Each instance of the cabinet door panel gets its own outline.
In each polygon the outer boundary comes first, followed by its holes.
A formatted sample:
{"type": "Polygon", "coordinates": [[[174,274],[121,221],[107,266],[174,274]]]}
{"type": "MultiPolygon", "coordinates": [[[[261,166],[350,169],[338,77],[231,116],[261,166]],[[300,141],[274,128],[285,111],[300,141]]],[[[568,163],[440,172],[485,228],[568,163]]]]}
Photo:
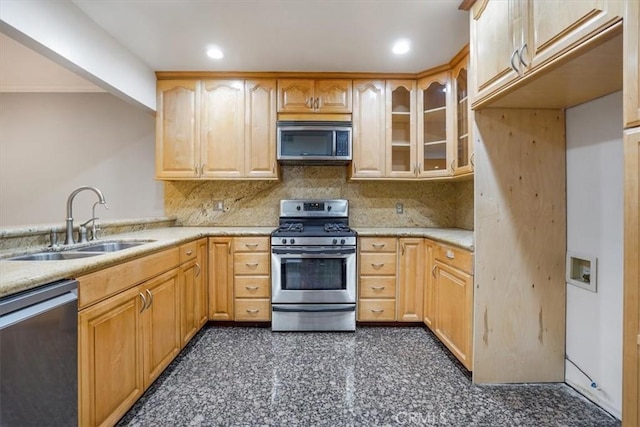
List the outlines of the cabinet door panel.
{"type": "Polygon", "coordinates": [[[239,80],[214,80],[202,82],[201,109],[201,135],[200,139],[203,177],[230,178],[242,177],[244,172],[244,146],[245,112],[244,82],[239,80]]]}
{"type": "Polygon", "coordinates": [[[304,113],[312,111],[311,104],[314,93],[314,81],[305,79],[282,79],[278,81],[278,112],[295,113],[304,113]]]}
{"type": "Polygon", "coordinates": [[[181,304],[180,316],[181,322],[181,347],[184,347],[197,332],[199,325],[199,319],[196,318],[196,308],[198,303],[197,276],[199,267],[196,267],[197,261],[193,260],[181,266],[180,298],[181,304]]]}
{"type": "Polygon", "coordinates": [[[140,331],[141,325],[139,312],[142,306],[138,288],[136,287],[79,312],[79,424],[83,426],[114,425],[126,412],[144,392],[143,376],[143,351],[140,331]]]}
{"type": "Polygon", "coordinates": [[[471,369],[471,343],[473,299],[473,281],[472,276],[436,261],[436,316],[437,316],[435,333],[441,340],[463,364],[467,369],[471,369]]]}
{"type": "Polygon", "coordinates": [[[623,90],[624,98],[624,106],[625,126],[628,127],[640,126],[640,2],[636,1],[630,1],[627,5],[627,11],[626,26],[624,32],[624,44],[625,48],[624,57],[624,86],[623,90]]]}
{"type": "Polygon", "coordinates": [[[147,307],[143,312],[144,357],[145,387],[149,386],[162,372],[177,355],[181,346],[180,333],[179,304],[180,300],[178,280],[179,270],[174,269],[156,278],[144,283],[139,287],[144,289],[144,293],[147,297],[147,307]]]}
{"type": "Polygon", "coordinates": [[[449,71],[426,77],[418,81],[417,87],[418,91],[417,104],[418,117],[417,146],[418,172],[421,177],[435,177],[452,175],[450,171],[452,147],[454,140],[453,125],[454,111],[452,101],[452,88],[450,82],[451,77],[449,71]]]}
{"type": "Polygon", "coordinates": [[[387,144],[386,159],[386,177],[413,178],[417,176],[418,163],[416,157],[416,132],[417,128],[415,124],[416,98],[416,80],[391,80],[386,82],[386,115],[387,119],[386,140],[387,144]]]}
{"type": "Polygon", "coordinates": [[[529,1],[530,9],[529,34],[528,39],[532,57],[532,65],[536,66],[552,59],[560,53],[573,45],[588,37],[595,31],[610,22],[612,17],[607,13],[606,0],[584,0],[569,3],[563,0],[547,0],[543,1],[529,1]]]}
{"type": "Polygon", "coordinates": [[[182,81],[159,81],[157,87],[156,147],[156,178],[194,178],[198,176],[199,158],[199,146],[197,130],[198,126],[197,107],[197,90],[198,82],[186,80],[182,81]]]}
{"type": "Polygon", "coordinates": [[[516,35],[515,31],[521,31],[518,0],[494,0],[479,0],[473,7],[472,12],[471,30],[472,56],[473,62],[472,67],[475,71],[475,97],[474,101],[480,99],[493,92],[519,76],[511,67],[511,60],[515,49],[520,47],[520,37],[516,35]]]}
{"type": "Polygon", "coordinates": [[[404,238],[399,241],[400,250],[398,274],[398,306],[397,315],[398,321],[419,322],[423,322],[423,306],[424,258],[424,243],[422,238],[404,238]]]}
{"type": "Polygon", "coordinates": [[[352,113],[352,80],[318,80],[315,84],[315,96],[318,100],[318,106],[317,111],[323,113],[352,113]]]}
{"type": "Polygon", "coordinates": [[[251,178],[278,178],[276,167],[276,80],[271,79],[246,81],[245,154],[246,175],[251,178]]]}
{"type": "Polygon", "coordinates": [[[353,110],[353,147],[352,178],[370,178],[383,177],[385,173],[386,154],[385,95],[385,81],[359,81],[354,81],[353,110]]]}
{"type": "Polygon", "coordinates": [[[229,321],[233,320],[233,280],[234,274],[233,267],[232,238],[209,238],[209,260],[208,264],[209,276],[209,319],[215,321],[229,321]]]}
{"type": "Polygon", "coordinates": [[[434,248],[434,243],[428,240],[425,240],[424,285],[424,305],[423,318],[424,322],[432,331],[436,329],[435,302],[435,280],[436,278],[434,268],[434,258],[433,254],[434,248]]]}

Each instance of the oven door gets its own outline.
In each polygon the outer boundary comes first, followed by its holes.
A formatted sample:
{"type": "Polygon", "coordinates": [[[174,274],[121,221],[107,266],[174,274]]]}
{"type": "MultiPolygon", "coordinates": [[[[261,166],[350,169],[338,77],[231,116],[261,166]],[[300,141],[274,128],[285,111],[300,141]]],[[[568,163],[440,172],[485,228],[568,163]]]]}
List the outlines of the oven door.
{"type": "Polygon", "coordinates": [[[272,303],[356,303],[356,247],[272,247],[272,303]]]}

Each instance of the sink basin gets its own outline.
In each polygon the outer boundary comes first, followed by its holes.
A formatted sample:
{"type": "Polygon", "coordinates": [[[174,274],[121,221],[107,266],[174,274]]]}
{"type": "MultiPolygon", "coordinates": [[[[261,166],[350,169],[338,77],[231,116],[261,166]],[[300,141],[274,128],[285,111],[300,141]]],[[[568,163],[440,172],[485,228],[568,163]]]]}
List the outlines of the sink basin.
{"type": "Polygon", "coordinates": [[[19,256],[7,259],[13,261],[39,261],[62,260],[69,260],[90,257],[99,255],[101,253],[90,253],[68,252],[43,252],[41,253],[37,253],[19,256]]]}
{"type": "Polygon", "coordinates": [[[78,252],[114,252],[135,247],[142,245],[150,241],[114,241],[112,242],[106,242],[95,244],[82,248],[75,250],[78,252]]]}

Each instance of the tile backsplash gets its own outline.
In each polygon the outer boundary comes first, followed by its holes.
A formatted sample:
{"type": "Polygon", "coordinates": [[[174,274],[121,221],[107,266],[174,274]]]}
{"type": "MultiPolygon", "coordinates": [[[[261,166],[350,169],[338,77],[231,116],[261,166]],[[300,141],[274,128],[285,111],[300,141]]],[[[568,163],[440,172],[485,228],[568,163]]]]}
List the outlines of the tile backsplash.
{"type": "Polygon", "coordinates": [[[350,225],[357,227],[446,227],[473,228],[473,213],[458,212],[458,204],[464,210],[473,209],[473,186],[461,186],[462,192],[458,194],[459,183],[395,181],[347,181],[347,167],[341,166],[282,166],[282,181],[175,181],[165,182],[165,215],[177,218],[177,224],[188,226],[276,226],[278,217],[280,199],[302,199],[341,198],[350,200],[350,225]],[[215,200],[224,200],[224,211],[213,210],[215,200]],[[396,203],[403,203],[404,214],[396,214],[396,203]],[[470,202],[461,198],[471,198],[470,202]]]}

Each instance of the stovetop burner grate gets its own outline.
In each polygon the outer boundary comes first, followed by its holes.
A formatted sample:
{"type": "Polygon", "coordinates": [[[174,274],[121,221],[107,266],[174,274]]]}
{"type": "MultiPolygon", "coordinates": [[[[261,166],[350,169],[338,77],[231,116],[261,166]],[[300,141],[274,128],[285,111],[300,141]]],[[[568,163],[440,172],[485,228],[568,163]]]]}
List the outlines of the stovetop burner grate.
{"type": "Polygon", "coordinates": [[[350,228],[346,225],[342,223],[328,223],[324,225],[324,231],[327,232],[346,232],[350,231],[350,228]]]}
{"type": "Polygon", "coordinates": [[[278,229],[278,231],[297,232],[301,232],[304,230],[304,226],[302,223],[298,222],[288,222],[281,224],[278,229]]]}

